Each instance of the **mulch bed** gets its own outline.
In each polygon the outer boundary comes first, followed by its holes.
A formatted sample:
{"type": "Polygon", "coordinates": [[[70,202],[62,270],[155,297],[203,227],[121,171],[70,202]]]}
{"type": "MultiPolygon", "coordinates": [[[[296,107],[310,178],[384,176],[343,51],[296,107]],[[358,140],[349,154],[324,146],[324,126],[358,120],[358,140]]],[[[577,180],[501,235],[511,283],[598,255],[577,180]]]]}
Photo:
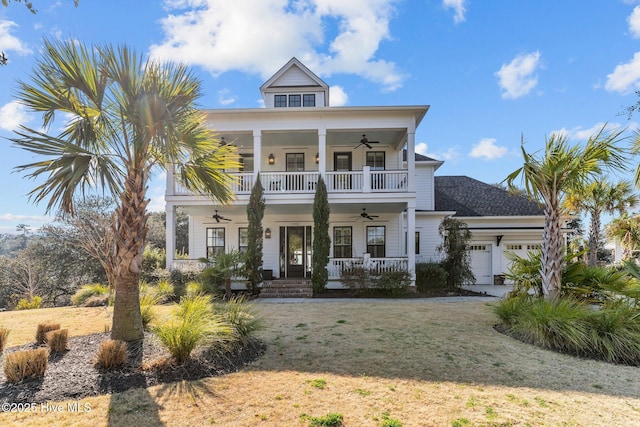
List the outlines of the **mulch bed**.
{"type": "MultiPolygon", "coordinates": [[[[76,399],[97,395],[124,391],[133,388],[144,388],[155,385],[185,380],[193,380],[235,372],[260,357],[266,350],[265,344],[255,339],[244,347],[221,354],[202,352],[195,353],[189,361],[179,366],[167,362],[170,356],[153,334],[145,333],[143,348],[143,368],[127,367],[112,371],[100,370],[94,367],[93,360],[101,342],[109,338],[108,332],[69,338],[68,346],[69,350],[63,353],[50,355],[47,369],[43,379],[28,379],[16,384],[6,381],[4,373],[0,373],[0,403],[26,402],[35,403],[76,399]]],[[[5,354],[15,351],[37,348],[36,343],[5,349],[5,354]]]]}

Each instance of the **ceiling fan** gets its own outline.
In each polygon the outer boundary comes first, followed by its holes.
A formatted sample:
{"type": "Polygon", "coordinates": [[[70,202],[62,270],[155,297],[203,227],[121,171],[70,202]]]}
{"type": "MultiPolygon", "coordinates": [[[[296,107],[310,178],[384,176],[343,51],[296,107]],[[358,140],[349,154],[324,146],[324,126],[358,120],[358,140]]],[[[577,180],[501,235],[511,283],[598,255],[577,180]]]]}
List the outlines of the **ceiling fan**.
{"type": "Polygon", "coordinates": [[[215,210],[215,214],[211,217],[217,221],[215,222],[219,223],[221,220],[226,221],[232,221],[232,220],[223,216],[219,214],[218,215],[218,210],[215,210]]]}
{"type": "Polygon", "coordinates": [[[370,220],[375,220],[373,219],[378,218],[378,215],[371,215],[366,212],[366,208],[363,208],[362,211],[359,216],[362,218],[370,220]]]}
{"type": "Polygon", "coordinates": [[[363,134],[361,140],[360,140],[358,145],[354,147],[354,150],[363,145],[370,149],[372,148],[370,144],[378,143],[381,141],[372,141],[368,140],[365,134],[363,134]]]}

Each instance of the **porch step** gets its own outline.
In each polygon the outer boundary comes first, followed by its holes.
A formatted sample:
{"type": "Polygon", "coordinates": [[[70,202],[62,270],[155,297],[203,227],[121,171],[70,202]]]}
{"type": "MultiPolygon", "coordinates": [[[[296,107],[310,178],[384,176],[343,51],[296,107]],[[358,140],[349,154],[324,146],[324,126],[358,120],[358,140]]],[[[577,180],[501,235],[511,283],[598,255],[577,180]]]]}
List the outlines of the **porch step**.
{"type": "Polygon", "coordinates": [[[263,285],[260,294],[260,298],[311,298],[313,295],[311,280],[299,279],[294,280],[290,279],[285,280],[267,280],[263,281],[263,285]]]}

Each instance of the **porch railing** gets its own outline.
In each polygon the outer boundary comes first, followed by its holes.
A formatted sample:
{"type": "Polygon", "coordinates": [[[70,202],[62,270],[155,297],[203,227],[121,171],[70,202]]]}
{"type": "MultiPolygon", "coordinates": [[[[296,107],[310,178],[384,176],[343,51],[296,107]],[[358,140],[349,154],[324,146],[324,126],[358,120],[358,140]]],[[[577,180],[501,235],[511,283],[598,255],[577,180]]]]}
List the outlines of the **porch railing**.
{"type": "Polygon", "coordinates": [[[408,270],[408,258],[404,257],[392,257],[388,258],[331,258],[328,267],[329,280],[339,280],[343,271],[356,267],[362,267],[371,269],[381,273],[387,271],[408,270]]]}

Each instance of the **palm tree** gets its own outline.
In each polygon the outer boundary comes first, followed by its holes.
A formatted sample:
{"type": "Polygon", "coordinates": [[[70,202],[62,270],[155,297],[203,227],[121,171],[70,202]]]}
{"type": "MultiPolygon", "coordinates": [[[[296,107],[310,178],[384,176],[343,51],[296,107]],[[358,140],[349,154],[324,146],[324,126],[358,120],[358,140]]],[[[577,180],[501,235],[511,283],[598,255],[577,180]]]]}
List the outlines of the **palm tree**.
{"type": "Polygon", "coordinates": [[[623,250],[622,255],[622,259],[625,260],[631,258],[632,250],[640,248],[640,217],[636,215],[635,216],[631,216],[624,212],[620,217],[616,218],[605,227],[605,234],[612,240],[620,242],[623,250]]]}
{"type": "Polygon", "coordinates": [[[515,187],[515,181],[520,178],[527,195],[541,204],[544,208],[545,221],[544,225],[541,264],[542,285],[546,296],[559,298],[561,291],[563,260],[562,209],[562,200],[569,191],[584,184],[602,172],[604,167],[625,168],[625,159],[623,150],[617,146],[623,131],[606,133],[604,127],[589,139],[584,147],[569,144],[566,135],[554,134],[546,140],[544,153],[540,158],[525,151],[523,139],[521,146],[524,162],[523,166],[510,174],[505,180],[510,188],[515,187]]]}
{"type": "Polygon", "coordinates": [[[575,212],[587,212],[590,216],[589,247],[589,266],[595,266],[597,261],[597,253],[601,243],[601,214],[606,213],[613,214],[617,212],[622,213],[637,203],[638,199],[637,195],[633,193],[633,189],[630,181],[622,181],[614,185],[604,180],[599,178],[582,187],[571,188],[564,201],[564,207],[570,211],[575,212]]]}
{"type": "Polygon", "coordinates": [[[139,278],[143,251],[146,239],[149,201],[146,194],[150,178],[155,171],[175,168],[177,178],[189,189],[207,194],[224,204],[231,200],[230,178],[223,169],[237,166],[233,149],[219,144],[205,124],[205,115],[194,107],[201,94],[201,83],[183,66],[145,61],[126,46],[86,46],[75,41],[54,42],[45,40],[43,51],[33,70],[30,83],[21,82],[17,95],[19,101],[31,110],[43,114],[44,131],[22,126],[13,140],[18,146],[45,159],[16,167],[20,171],[30,171],[28,177],[46,179],[29,193],[35,204],[48,199],[47,211],[58,207],[63,214],[74,214],[74,196],[89,193],[96,188],[115,197],[116,203],[114,230],[116,266],[116,291],[111,337],[116,339],[139,344],[144,336],[139,304],[139,278]],[[59,134],[47,133],[56,114],[67,120],[59,134]]]}

